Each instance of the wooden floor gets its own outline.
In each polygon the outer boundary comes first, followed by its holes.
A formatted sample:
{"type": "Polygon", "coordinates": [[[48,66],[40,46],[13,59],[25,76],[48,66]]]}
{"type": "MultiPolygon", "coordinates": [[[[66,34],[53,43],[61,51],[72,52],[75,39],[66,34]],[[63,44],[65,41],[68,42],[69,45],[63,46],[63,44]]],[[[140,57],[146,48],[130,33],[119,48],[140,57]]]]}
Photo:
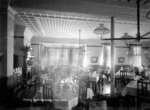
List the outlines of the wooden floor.
{"type": "MultiPolygon", "coordinates": [[[[87,105],[82,105],[82,104],[77,106],[71,109],[74,110],[136,110],[135,102],[134,104],[132,100],[132,102],[130,107],[127,106],[127,102],[126,98],[119,96],[113,96],[115,97],[110,96],[110,82],[106,80],[105,79],[103,89],[102,91],[102,87],[100,92],[94,96],[92,100],[87,100],[87,105]]],[[[0,100],[0,110],[58,110],[53,107],[54,106],[47,105],[44,103],[39,102],[35,103],[31,103],[30,101],[21,101],[16,98],[13,99],[9,98],[11,99],[3,100],[5,101],[0,100]]],[[[29,98],[33,97],[36,91],[34,86],[31,86],[26,89],[25,87],[20,88],[20,90],[16,92],[16,95],[18,95],[18,97],[25,98],[29,98]]],[[[150,110],[150,108],[148,105],[147,109],[145,108],[144,110],[149,110],[150,110]]]]}

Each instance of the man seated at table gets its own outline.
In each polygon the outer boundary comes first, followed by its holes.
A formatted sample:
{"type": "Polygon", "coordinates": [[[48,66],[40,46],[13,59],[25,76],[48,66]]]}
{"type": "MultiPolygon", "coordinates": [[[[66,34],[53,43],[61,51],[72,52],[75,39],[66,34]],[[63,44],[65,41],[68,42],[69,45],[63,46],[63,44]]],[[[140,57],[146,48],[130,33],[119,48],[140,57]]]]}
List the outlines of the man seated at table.
{"type": "Polygon", "coordinates": [[[106,77],[107,79],[108,81],[110,77],[110,68],[108,67],[107,66],[103,73],[106,77]]]}

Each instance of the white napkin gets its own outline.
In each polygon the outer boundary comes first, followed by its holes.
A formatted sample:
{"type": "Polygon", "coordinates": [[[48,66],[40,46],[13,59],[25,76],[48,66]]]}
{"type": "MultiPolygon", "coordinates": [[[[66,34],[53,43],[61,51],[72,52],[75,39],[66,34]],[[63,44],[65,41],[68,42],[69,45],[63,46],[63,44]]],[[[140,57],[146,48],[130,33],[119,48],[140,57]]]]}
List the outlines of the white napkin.
{"type": "Polygon", "coordinates": [[[140,79],[141,77],[142,76],[137,76],[133,79],[136,81],[140,79]]]}

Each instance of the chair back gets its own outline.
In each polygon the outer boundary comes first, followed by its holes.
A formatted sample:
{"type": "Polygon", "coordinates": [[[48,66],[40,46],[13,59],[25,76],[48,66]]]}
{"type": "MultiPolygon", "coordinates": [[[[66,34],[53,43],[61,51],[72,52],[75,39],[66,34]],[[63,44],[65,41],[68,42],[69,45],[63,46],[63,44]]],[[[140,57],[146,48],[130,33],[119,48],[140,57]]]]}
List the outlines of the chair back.
{"type": "Polygon", "coordinates": [[[125,79],[127,78],[127,75],[128,71],[124,70],[120,70],[120,78],[125,79]]]}
{"type": "Polygon", "coordinates": [[[85,83],[83,83],[79,85],[79,103],[84,103],[87,97],[87,84],[85,83]]]}
{"type": "Polygon", "coordinates": [[[52,87],[51,87],[44,85],[43,86],[43,99],[47,99],[52,100],[53,98],[53,96],[52,87]]]}
{"type": "Polygon", "coordinates": [[[150,81],[146,80],[145,81],[143,80],[144,81],[138,80],[137,81],[137,96],[140,97],[138,96],[143,96],[147,97],[150,96],[150,81]]]}

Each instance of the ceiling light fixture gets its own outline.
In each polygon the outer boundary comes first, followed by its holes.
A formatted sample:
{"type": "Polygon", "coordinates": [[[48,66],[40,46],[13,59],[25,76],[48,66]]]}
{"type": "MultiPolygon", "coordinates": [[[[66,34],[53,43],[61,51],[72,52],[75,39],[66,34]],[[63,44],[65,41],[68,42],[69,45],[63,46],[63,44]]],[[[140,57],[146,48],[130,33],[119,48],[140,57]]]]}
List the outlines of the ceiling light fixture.
{"type": "Polygon", "coordinates": [[[99,36],[100,34],[101,36],[101,40],[103,36],[104,35],[110,33],[110,30],[103,25],[105,24],[99,24],[99,27],[95,28],[97,29],[94,29],[93,33],[99,36]]]}
{"type": "Polygon", "coordinates": [[[127,33],[123,33],[125,34],[120,38],[126,38],[124,39],[129,38],[135,38],[133,37],[127,33]]]}
{"type": "Polygon", "coordinates": [[[129,44],[130,50],[126,52],[126,54],[131,55],[137,56],[140,55],[145,55],[150,53],[147,51],[142,52],[141,49],[142,48],[142,44],[129,44]]]}
{"type": "MultiPolygon", "coordinates": [[[[150,34],[150,31],[142,35],[140,33],[140,4],[141,0],[138,0],[136,1],[137,5],[137,34],[135,38],[112,38],[102,39],[105,40],[130,40],[134,39],[138,41],[139,42],[141,41],[139,40],[146,39],[150,39],[150,38],[143,38],[146,36],[149,34],[150,34]]],[[[146,15],[146,18],[149,19],[150,17],[150,12],[148,11],[146,15]]]]}

